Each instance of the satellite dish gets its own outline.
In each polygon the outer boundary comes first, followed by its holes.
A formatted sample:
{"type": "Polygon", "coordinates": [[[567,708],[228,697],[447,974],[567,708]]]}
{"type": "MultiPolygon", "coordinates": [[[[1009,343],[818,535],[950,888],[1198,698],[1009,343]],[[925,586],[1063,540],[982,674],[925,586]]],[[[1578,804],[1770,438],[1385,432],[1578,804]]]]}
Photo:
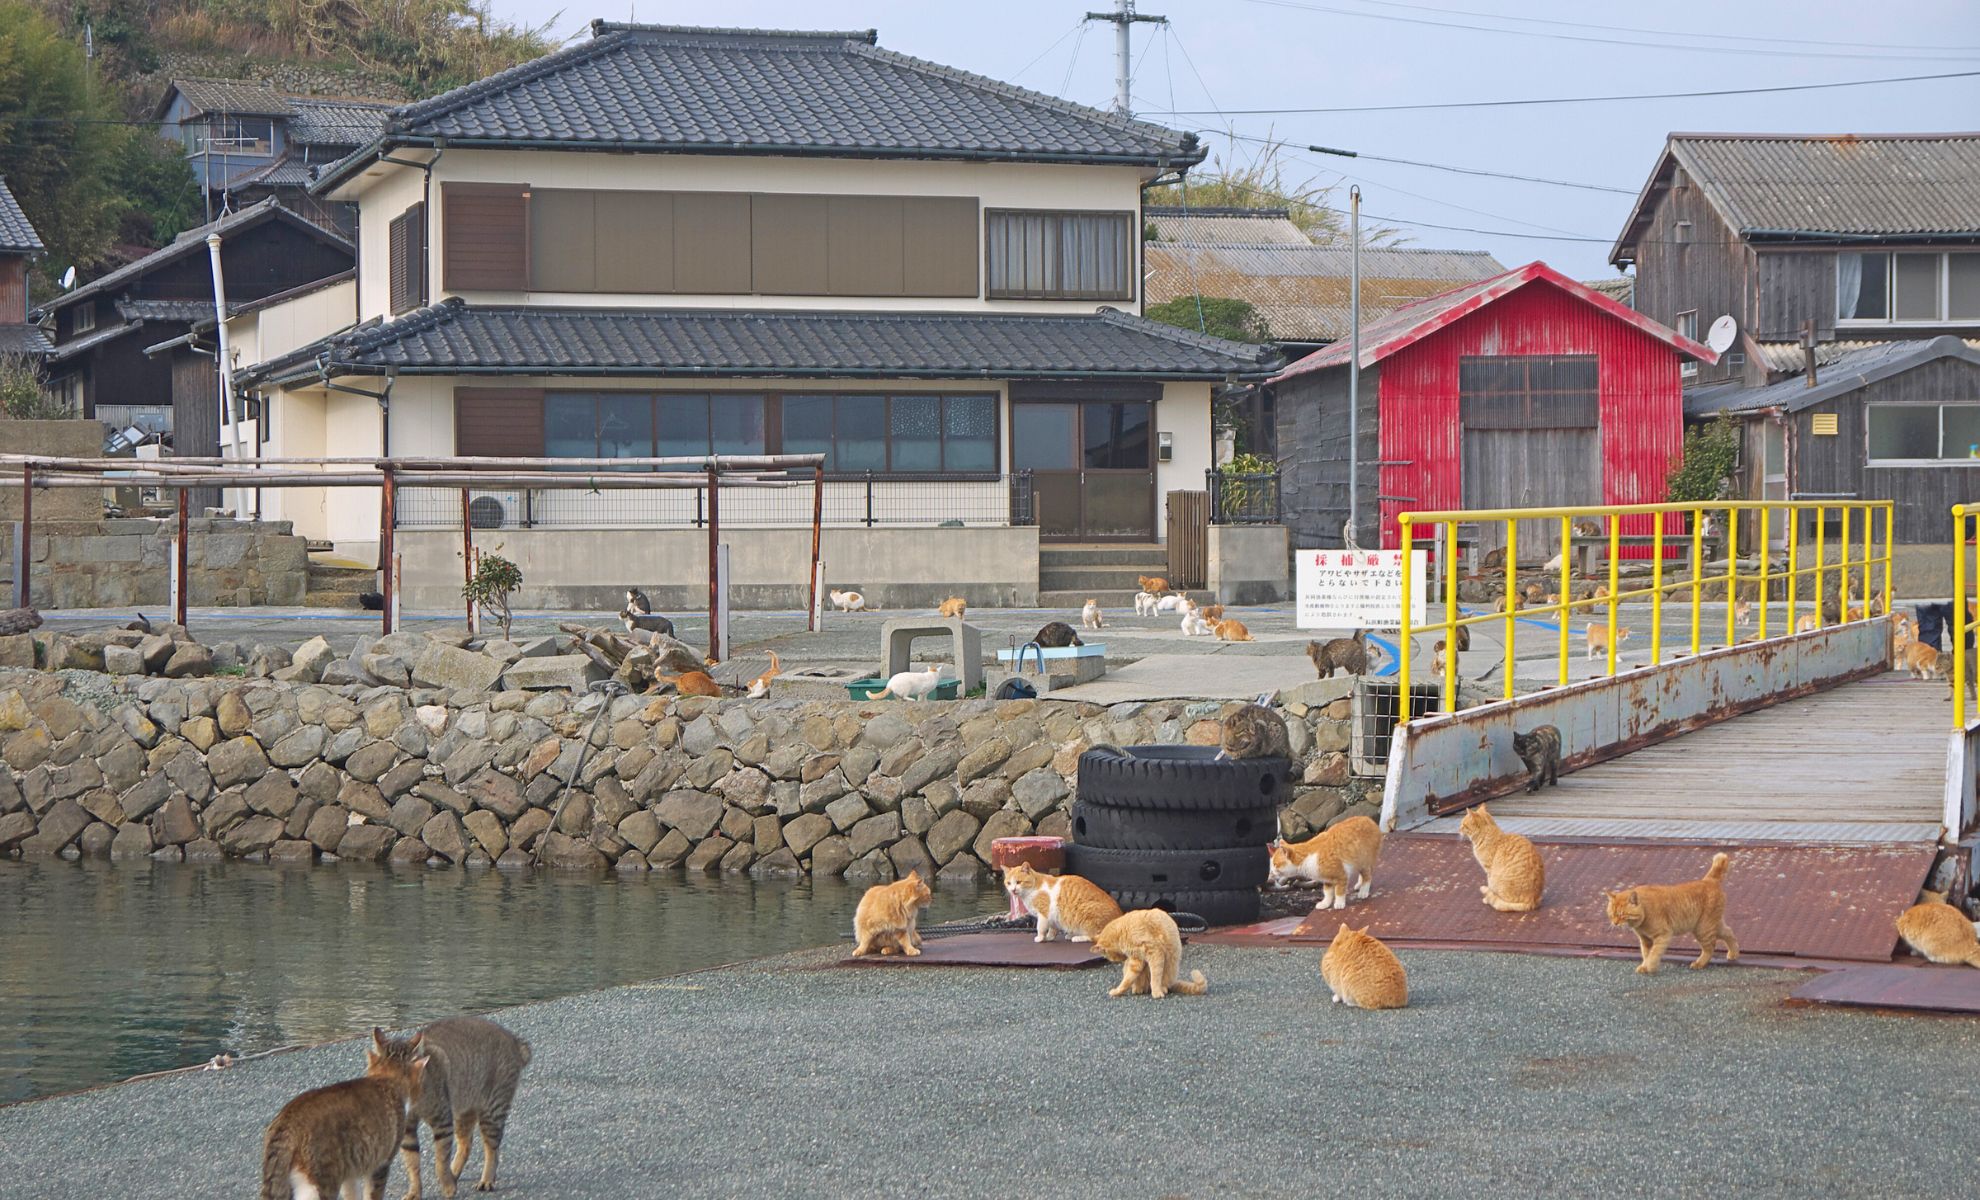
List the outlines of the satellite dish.
{"type": "Polygon", "coordinates": [[[76,271],[73,265],[65,270],[60,280],[60,285],[65,291],[71,288],[75,285],[76,271]]]}
{"type": "Polygon", "coordinates": [[[1736,319],[1730,314],[1724,314],[1717,318],[1709,328],[1705,343],[1716,353],[1722,354],[1733,345],[1738,333],[1736,319]]]}

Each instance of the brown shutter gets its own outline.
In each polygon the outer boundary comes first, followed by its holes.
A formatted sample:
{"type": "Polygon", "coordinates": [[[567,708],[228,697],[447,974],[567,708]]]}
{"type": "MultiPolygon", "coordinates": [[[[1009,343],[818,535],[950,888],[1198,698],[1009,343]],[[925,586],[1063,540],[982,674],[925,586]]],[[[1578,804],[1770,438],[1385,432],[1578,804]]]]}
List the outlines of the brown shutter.
{"type": "Polygon", "coordinates": [[[427,302],[425,227],[425,206],[423,202],[411,206],[389,223],[389,274],[391,311],[395,315],[420,307],[427,302]]]}
{"type": "Polygon", "coordinates": [[[455,389],[456,424],[455,455],[463,457],[541,457],[544,453],[543,404],[544,394],[542,389],[459,387],[455,389]]]}
{"type": "Polygon", "coordinates": [[[446,183],[442,185],[444,254],[443,259],[443,286],[450,291],[523,291],[529,287],[529,225],[527,185],[446,183]]]}

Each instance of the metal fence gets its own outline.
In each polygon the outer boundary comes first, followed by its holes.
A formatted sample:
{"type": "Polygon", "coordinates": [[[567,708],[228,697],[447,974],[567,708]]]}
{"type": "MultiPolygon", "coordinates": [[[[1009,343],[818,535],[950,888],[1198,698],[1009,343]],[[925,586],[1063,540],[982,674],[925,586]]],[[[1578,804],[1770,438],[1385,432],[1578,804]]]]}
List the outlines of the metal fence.
{"type": "Polygon", "coordinates": [[[1211,469],[1206,472],[1206,486],[1210,499],[1210,523],[1215,524],[1281,524],[1279,475],[1272,473],[1237,474],[1211,469]]]}
{"type": "MultiPolygon", "coordinates": [[[[967,478],[874,474],[828,477],[823,488],[822,522],[825,527],[845,528],[1026,525],[1034,520],[1029,472],[1014,475],[967,478]]],[[[709,499],[706,487],[645,490],[588,491],[576,479],[571,489],[468,490],[468,518],[476,529],[700,529],[708,524],[709,499]]],[[[812,479],[807,476],[784,485],[761,481],[721,485],[719,521],[724,528],[786,528],[811,526],[814,500],[812,479]]],[[[398,528],[414,530],[453,530],[461,528],[462,489],[405,487],[398,494],[398,528]]]]}

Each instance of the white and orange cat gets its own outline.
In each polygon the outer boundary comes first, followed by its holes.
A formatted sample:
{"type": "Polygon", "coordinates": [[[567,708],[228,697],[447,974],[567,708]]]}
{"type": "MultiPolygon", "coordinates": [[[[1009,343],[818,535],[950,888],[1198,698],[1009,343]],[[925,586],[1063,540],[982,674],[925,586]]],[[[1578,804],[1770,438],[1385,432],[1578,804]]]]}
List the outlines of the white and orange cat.
{"type": "Polygon", "coordinates": [[[1471,844],[1474,856],[1486,873],[1487,882],[1480,888],[1484,903],[1502,912],[1527,912],[1539,909],[1545,888],[1545,863],[1529,839],[1502,830],[1482,804],[1465,811],[1460,823],[1460,833],[1471,844]]]}
{"type": "Polygon", "coordinates": [[[1202,994],[1208,985],[1200,969],[1193,971],[1187,979],[1178,978],[1182,945],[1179,931],[1171,915],[1156,908],[1128,912],[1108,924],[1093,941],[1094,948],[1110,961],[1124,963],[1121,982],[1107,994],[1114,997],[1132,994],[1147,994],[1159,1000],[1172,991],[1191,995],[1202,994]]]}
{"type": "Polygon", "coordinates": [[[1926,892],[1926,899],[1900,915],[1896,922],[1897,933],[1914,952],[1934,963],[1966,965],[1980,967],[1980,935],[1973,921],[1960,909],[1946,902],[1945,893],[1926,892]]]}
{"type": "MultiPolygon", "coordinates": [[[[1590,623],[1586,628],[1586,658],[1591,659],[1608,652],[1610,643],[1607,625],[1590,623]]],[[[1618,644],[1629,639],[1632,631],[1625,627],[1616,631],[1615,640],[1618,644]]]]}
{"type": "Polygon", "coordinates": [[[1081,621],[1083,627],[1090,630],[1097,630],[1104,627],[1104,618],[1102,610],[1096,598],[1089,598],[1083,607],[1081,621]]]}
{"type": "Polygon", "coordinates": [[[1722,884],[1729,862],[1727,853],[1715,853],[1706,874],[1698,880],[1669,885],[1641,885],[1613,893],[1604,893],[1610,925],[1630,927],[1638,939],[1641,958],[1637,973],[1654,975],[1672,938],[1681,933],[1695,936],[1702,950],[1692,969],[1707,967],[1718,943],[1725,944],[1727,961],[1738,960],[1738,943],[1724,917],[1726,899],[1722,884]]]}
{"type": "Polygon", "coordinates": [[[1285,888],[1297,880],[1320,884],[1323,890],[1318,908],[1344,908],[1351,890],[1359,900],[1368,898],[1384,834],[1374,820],[1364,816],[1354,816],[1339,822],[1304,842],[1288,844],[1281,839],[1270,844],[1270,883],[1276,888],[1285,888]]]}
{"type": "Polygon", "coordinates": [[[1332,993],[1333,1002],[1366,1009],[1396,1009],[1406,1007],[1408,1002],[1407,976],[1404,966],[1390,948],[1369,933],[1367,926],[1357,932],[1343,922],[1320,962],[1321,975],[1332,993]]]}
{"type": "Polygon", "coordinates": [[[774,650],[769,653],[770,665],[750,683],[747,694],[749,698],[764,698],[768,697],[772,681],[782,673],[779,658],[774,650]]]}
{"type": "Polygon", "coordinates": [[[1107,892],[1079,875],[1051,876],[1020,863],[1006,869],[1003,876],[1005,889],[1036,919],[1037,927],[1034,942],[1052,941],[1062,932],[1073,942],[1090,942],[1111,922],[1122,915],[1122,909],[1107,892]]]}
{"type": "Polygon", "coordinates": [[[1219,641],[1250,642],[1254,640],[1247,626],[1242,622],[1233,618],[1226,618],[1209,626],[1219,641]]]}
{"type": "Polygon", "coordinates": [[[875,885],[866,891],[856,909],[854,956],[899,954],[910,957],[920,956],[922,940],[917,929],[919,912],[932,900],[931,890],[916,870],[911,870],[906,877],[892,884],[875,885]]]}
{"type": "Polygon", "coordinates": [[[867,611],[868,607],[865,597],[859,591],[831,589],[828,594],[832,604],[841,612],[867,611]]]}

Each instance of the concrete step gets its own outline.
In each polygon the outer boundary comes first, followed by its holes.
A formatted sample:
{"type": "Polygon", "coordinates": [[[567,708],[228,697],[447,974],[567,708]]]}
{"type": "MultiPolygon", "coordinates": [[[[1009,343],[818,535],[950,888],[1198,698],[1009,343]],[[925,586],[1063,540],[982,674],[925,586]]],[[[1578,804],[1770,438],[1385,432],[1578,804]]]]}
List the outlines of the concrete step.
{"type": "Polygon", "coordinates": [[[1045,590],[1076,590],[1082,588],[1098,588],[1112,590],[1126,589],[1131,594],[1139,589],[1138,578],[1145,575],[1166,575],[1166,570],[1151,571],[1128,567],[1055,567],[1040,563],[1040,587],[1045,590]]]}
{"type": "MultiPolygon", "coordinates": [[[[1104,589],[1050,590],[1040,589],[1039,608],[1069,610],[1073,615],[1066,620],[1077,627],[1078,612],[1089,598],[1097,600],[1105,612],[1112,616],[1132,615],[1135,590],[1104,589]]],[[[1208,590],[1194,589],[1185,594],[1200,604],[1215,603],[1215,595],[1208,590]]],[[[1162,618],[1180,622],[1180,615],[1161,614],[1162,618]]]]}
{"type": "Polygon", "coordinates": [[[1162,545],[1041,545],[1039,553],[1041,567],[1106,565],[1142,568],[1142,574],[1156,574],[1166,570],[1168,552],[1162,545]]]}
{"type": "Polygon", "coordinates": [[[308,567],[307,578],[312,587],[346,586],[359,590],[372,590],[376,587],[377,571],[369,569],[319,566],[313,563],[308,567]]]}

